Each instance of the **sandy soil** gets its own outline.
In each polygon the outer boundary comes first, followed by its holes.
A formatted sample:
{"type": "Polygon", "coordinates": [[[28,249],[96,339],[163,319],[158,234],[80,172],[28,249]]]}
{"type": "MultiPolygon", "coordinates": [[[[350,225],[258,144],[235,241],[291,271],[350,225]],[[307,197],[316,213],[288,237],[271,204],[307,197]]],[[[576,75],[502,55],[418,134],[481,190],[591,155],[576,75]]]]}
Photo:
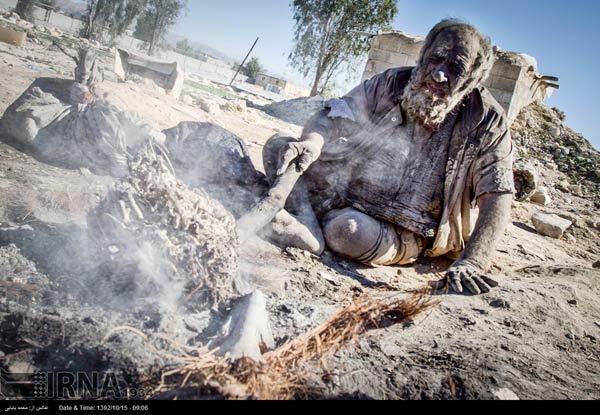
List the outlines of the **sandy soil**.
{"type": "MultiPolygon", "coordinates": [[[[500,287],[484,296],[439,295],[440,305],[408,327],[395,327],[370,333],[326,360],[331,376],[321,378],[322,371],[315,365],[315,382],[322,383],[331,397],[414,399],[507,399],[600,399],[600,270],[592,267],[600,258],[599,214],[591,202],[569,194],[556,193],[553,206],[546,208],[528,203],[514,203],[513,222],[506,233],[491,275],[500,282],[500,287]],[[567,215],[576,222],[563,239],[556,240],[541,236],[532,228],[531,217],[537,210],[567,215]]],[[[321,259],[295,250],[284,251],[262,241],[245,246],[242,253],[242,269],[267,293],[275,333],[279,344],[321,323],[360,292],[392,295],[377,288],[384,282],[402,294],[441,279],[450,263],[444,260],[422,261],[412,267],[365,268],[327,254],[321,259]]],[[[258,110],[206,112],[196,106],[177,102],[144,85],[106,81],[101,87],[120,108],[140,114],[159,129],[171,127],[182,121],[209,121],[226,128],[246,140],[258,170],[262,168],[261,147],[275,133],[298,135],[301,128],[273,118],[258,110]]],[[[57,50],[32,43],[22,50],[0,43],[0,114],[21,94],[34,79],[43,76],[67,76],[74,65],[57,50]]],[[[4,151],[0,153],[0,178],[10,164],[4,151]]],[[[556,172],[543,172],[547,182],[561,179],[556,172]]]]}

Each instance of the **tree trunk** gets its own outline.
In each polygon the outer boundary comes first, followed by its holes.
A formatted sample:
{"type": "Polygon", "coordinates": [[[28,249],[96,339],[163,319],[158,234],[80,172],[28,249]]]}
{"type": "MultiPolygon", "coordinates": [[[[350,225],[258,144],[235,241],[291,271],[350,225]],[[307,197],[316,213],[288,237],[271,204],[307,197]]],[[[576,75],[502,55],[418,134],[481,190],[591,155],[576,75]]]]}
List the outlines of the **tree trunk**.
{"type": "Polygon", "coordinates": [[[326,52],[326,41],[329,35],[329,26],[331,22],[331,15],[324,20],[321,21],[322,31],[322,36],[321,43],[319,49],[319,54],[316,73],[310,96],[313,97],[319,94],[319,85],[324,74],[326,70],[325,64],[324,60],[326,52]]]}
{"type": "Polygon", "coordinates": [[[155,21],[152,32],[148,54],[150,56],[154,56],[157,43],[160,36],[159,34],[160,18],[160,11],[157,7],[155,21]]]}
{"type": "Polygon", "coordinates": [[[318,95],[319,93],[319,86],[322,76],[321,70],[319,68],[315,76],[315,78],[311,91],[310,96],[313,97],[318,95]]]}

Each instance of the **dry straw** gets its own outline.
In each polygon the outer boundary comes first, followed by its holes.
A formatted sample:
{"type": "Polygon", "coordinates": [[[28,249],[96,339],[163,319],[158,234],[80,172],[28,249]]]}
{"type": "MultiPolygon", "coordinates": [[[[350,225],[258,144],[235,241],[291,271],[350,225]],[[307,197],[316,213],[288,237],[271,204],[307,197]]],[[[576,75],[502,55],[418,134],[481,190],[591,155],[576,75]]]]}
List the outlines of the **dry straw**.
{"type": "MultiPolygon", "coordinates": [[[[197,388],[203,392],[217,394],[229,399],[283,400],[308,397],[316,390],[309,386],[308,375],[304,368],[308,363],[319,362],[325,368],[325,359],[330,355],[368,331],[410,322],[418,315],[438,303],[424,291],[403,299],[398,297],[378,299],[365,295],[356,298],[350,305],[336,313],[325,323],[295,340],[263,355],[263,362],[256,362],[250,359],[243,359],[233,362],[207,349],[198,349],[192,354],[188,354],[178,347],[181,357],[156,351],[173,362],[176,367],[162,374],[160,385],[154,390],[157,395],[171,390],[197,388]]],[[[105,340],[118,331],[127,331],[135,333],[148,340],[144,334],[126,327],[114,329],[105,340]]]]}

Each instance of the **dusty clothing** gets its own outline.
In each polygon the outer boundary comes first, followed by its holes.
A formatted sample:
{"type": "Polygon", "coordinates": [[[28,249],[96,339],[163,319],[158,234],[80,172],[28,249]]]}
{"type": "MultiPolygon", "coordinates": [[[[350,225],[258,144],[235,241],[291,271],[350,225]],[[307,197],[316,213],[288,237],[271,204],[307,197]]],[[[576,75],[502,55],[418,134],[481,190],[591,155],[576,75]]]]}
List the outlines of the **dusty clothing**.
{"type": "MultiPolygon", "coordinates": [[[[395,214],[392,221],[403,228],[411,231],[424,238],[434,238],[443,214],[444,186],[450,141],[456,116],[452,115],[440,130],[432,134],[420,126],[410,122],[395,128],[399,134],[406,129],[410,135],[408,158],[404,160],[398,160],[379,176],[368,174],[361,174],[364,183],[376,181],[383,184],[384,192],[374,197],[369,192],[372,186],[352,186],[351,192],[354,199],[370,203],[363,207],[370,211],[379,211],[380,202],[384,201],[395,214]]],[[[369,159],[367,164],[376,163],[378,159],[369,159]]],[[[387,151],[387,146],[383,145],[379,153],[387,151]]],[[[393,134],[387,141],[396,139],[393,134]]],[[[381,214],[387,216],[385,209],[381,214]]]]}
{"type": "Polygon", "coordinates": [[[389,223],[380,221],[379,223],[380,229],[376,245],[361,257],[356,259],[358,262],[372,266],[410,265],[414,263],[422,254],[424,250],[426,241],[414,233],[408,230],[404,230],[389,223]]]}
{"type": "Polygon", "coordinates": [[[514,184],[512,171],[513,147],[503,110],[485,88],[481,87],[473,91],[447,120],[445,125],[430,138],[434,141],[420,143],[428,149],[416,153],[423,157],[412,158],[415,143],[409,134],[399,134],[406,122],[400,103],[400,99],[412,73],[412,68],[398,68],[389,70],[360,85],[340,100],[331,101],[323,113],[333,120],[321,157],[308,171],[305,177],[309,184],[313,206],[319,216],[332,209],[339,209],[350,206],[376,218],[433,238],[427,256],[459,256],[472,232],[471,210],[480,196],[489,193],[514,193],[514,184]],[[371,162],[389,139],[397,137],[394,160],[398,165],[404,160],[409,163],[407,168],[386,165],[374,174],[371,162]],[[431,184],[441,178],[441,173],[432,172],[431,166],[444,161],[443,202],[441,217],[436,218],[436,208],[428,209],[423,205],[437,198],[431,184]],[[411,181],[404,177],[403,171],[420,177],[411,181]],[[430,194],[420,194],[424,182],[430,194]],[[428,229],[434,223],[436,229],[428,229]],[[440,145],[446,141],[447,148],[440,145]]]}
{"type": "Polygon", "coordinates": [[[100,175],[108,174],[118,178],[127,174],[127,154],[137,151],[146,142],[164,143],[164,134],[156,131],[138,115],[125,112],[103,99],[94,96],[93,89],[84,84],[69,80],[50,78],[39,78],[5,111],[0,123],[0,129],[2,140],[46,163],[72,169],[87,168],[100,175]]]}

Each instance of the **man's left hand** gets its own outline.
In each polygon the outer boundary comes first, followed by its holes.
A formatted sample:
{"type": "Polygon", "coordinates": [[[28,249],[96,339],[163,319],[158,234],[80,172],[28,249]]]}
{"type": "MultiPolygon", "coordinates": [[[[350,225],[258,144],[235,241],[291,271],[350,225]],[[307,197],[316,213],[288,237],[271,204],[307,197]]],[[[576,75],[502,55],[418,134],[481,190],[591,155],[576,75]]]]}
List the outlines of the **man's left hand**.
{"type": "Polygon", "coordinates": [[[474,295],[479,295],[483,293],[489,293],[491,289],[497,287],[499,284],[487,276],[483,275],[484,271],[480,266],[468,260],[460,260],[453,265],[449,270],[446,276],[448,283],[453,290],[458,293],[463,293],[466,289],[474,295]]]}

